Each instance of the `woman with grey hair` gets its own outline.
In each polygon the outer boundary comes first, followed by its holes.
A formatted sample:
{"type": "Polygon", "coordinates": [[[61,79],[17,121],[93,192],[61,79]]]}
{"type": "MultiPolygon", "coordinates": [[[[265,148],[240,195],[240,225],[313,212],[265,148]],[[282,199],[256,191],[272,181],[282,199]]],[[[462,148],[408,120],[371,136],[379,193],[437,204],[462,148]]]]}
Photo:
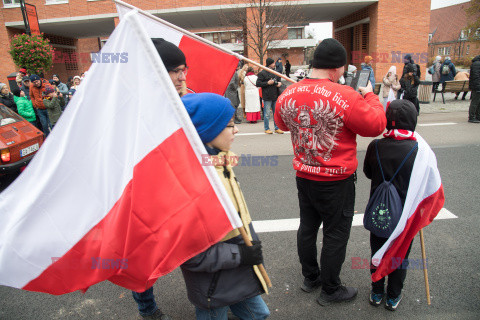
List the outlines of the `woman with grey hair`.
{"type": "Polygon", "coordinates": [[[441,56],[436,56],[435,60],[433,64],[433,70],[432,79],[433,85],[432,92],[436,91],[438,88],[440,80],[440,69],[442,64],[441,60],[441,56]]]}

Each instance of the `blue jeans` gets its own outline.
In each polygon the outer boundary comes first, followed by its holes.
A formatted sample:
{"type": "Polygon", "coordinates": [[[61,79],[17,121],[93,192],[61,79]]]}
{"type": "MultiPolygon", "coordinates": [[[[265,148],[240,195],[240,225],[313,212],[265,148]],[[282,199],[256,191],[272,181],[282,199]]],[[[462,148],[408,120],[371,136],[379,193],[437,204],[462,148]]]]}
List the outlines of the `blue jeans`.
{"type": "MultiPolygon", "coordinates": [[[[270,109],[272,109],[273,116],[275,113],[275,108],[276,100],[272,101],[266,100],[264,100],[264,127],[265,131],[268,130],[269,130],[269,125],[270,109]]],[[[274,127],[276,131],[278,128],[274,120],[274,127]]]]}
{"type": "Polygon", "coordinates": [[[153,292],[153,285],[152,287],[143,292],[136,292],[132,291],[133,299],[137,302],[140,315],[145,316],[152,315],[158,308],[156,304],[155,299],[153,292]]]}
{"type": "Polygon", "coordinates": [[[51,126],[47,110],[45,109],[37,109],[37,113],[40,120],[40,122],[42,126],[42,130],[45,135],[45,137],[47,137],[50,131],[50,126],[51,126]]]}
{"type": "Polygon", "coordinates": [[[245,319],[258,320],[266,319],[270,315],[270,311],[260,295],[254,297],[229,306],[206,310],[196,307],[196,320],[227,320],[228,318],[227,313],[229,308],[235,316],[243,320],[245,319]]]}

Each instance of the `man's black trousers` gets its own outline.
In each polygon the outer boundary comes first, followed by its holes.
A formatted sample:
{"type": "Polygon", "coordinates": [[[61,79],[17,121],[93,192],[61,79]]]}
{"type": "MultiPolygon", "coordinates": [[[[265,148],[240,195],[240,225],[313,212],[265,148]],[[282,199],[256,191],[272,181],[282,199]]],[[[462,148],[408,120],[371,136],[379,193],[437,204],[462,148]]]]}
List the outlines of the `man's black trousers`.
{"type": "Polygon", "coordinates": [[[320,274],[322,282],[322,289],[328,294],[333,293],[341,284],[339,275],[344,261],[354,212],[355,194],[354,174],[345,180],[335,181],[315,181],[296,177],[300,210],[300,225],[297,235],[297,247],[303,276],[311,280],[316,279],[320,274]],[[317,237],[319,229],[323,222],[323,244],[321,252],[320,267],[317,261],[317,237]]]}

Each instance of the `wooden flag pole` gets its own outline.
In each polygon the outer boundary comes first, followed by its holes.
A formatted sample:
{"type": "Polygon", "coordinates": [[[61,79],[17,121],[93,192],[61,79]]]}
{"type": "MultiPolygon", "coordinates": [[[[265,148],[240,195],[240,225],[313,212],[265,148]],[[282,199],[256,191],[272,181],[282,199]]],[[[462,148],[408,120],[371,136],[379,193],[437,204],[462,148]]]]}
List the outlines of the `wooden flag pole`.
{"type": "Polygon", "coordinates": [[[421,247],[423,264],[424,273],[425,283],[426,292],[427,300],[427,304],[430,305],[431,305],[430,294],[429,288],[428,275],[426,259],[425,245],[424,240],[423,229],[421,229],[420,232],[421,247]]]}
{"type": "Polygon", "coordinates": [[[236,57],[240,60],[247,62],[278,76],[292,83],[296,83],[294,80],[267,67],[260,64],[241,55],[227,49],[215,43],[186,30],[177,26],[158,17],[152,14],[120,0],[114,0],[114,2],[123,6],[134,10],[136,9],[139,13],[167,26],[190,37],[204,43],[217,49],[228,54],[236,57]]]}
{"type": "MultiPolygon", "coordinates": [[[[258,267],[268,287],[272,287],[272,284],[269,278],[263,265],[264,264],[259,264],[258,267]]],[[[246,232],[244,227],[237,228],[240,232],[244,241],[247,246],[252,246],[252,243],[249,238],[246,232]]]]}

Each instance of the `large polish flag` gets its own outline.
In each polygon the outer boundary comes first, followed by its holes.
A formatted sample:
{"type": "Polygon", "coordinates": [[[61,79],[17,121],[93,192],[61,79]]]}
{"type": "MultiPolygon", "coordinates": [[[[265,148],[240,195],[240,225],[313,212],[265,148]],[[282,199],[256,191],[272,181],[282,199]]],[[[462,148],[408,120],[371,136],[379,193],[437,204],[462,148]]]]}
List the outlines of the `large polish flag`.
{"type": "Polygon", "coordinates": [[[201,165],[201,155],[206,152],[154,46],[139,20],[138,11],[125,15],[102,50],[103,63],[94,63],[57,125],[31,163],[12,185],[0,194],[0,284],[32,291],[44,292],[57,295],[85,289],[105,279],[133,291],[143,291],[152,286],[157,278],[171,271],[188,259],[222,239],[229,231],[242,225],[237,213],[213,167],[201,165]],[[128,57],[127,61],[115,57],[128,57]]]}
{"type": "Polygon", "coordinates": [[[401,265],[412,240],[419,231],[432,222],[443,206],[445,200],[443,187],[441,182],[441,178],[437,166],[437,161],[434,153],[424,139],[415,131],[415,136],[418,142],[418,149],[410,179],[408,190],[401,218],[392,234],[387,241],[374,255],[372,259],[373,265],[377,266],[377,270],[372,275],[372,281],[377,281],[386,276],[392,272],[401,265]]]}
{"type": "Polygon", "coordinates": [[[239,61],[239,56],[232,52],[227,53],[216,48],[214,43],[208,44],[208,40],[201,41],[194,38],[194,35],[159,18],[152,16],[148,13],[121,1],[115,1],[120,19],[127,13],[132,10],[138,10],[140,13],[140,21],[147,31],[148,35],[152,38],[162,38],[176,45],[182,50],[186,57],[186,61],[188,68],[188,73],[186,77],[186,83],[189,90],[195,92],[210,92],[224,95],[228,85],[235,71],[239,61]]]}

